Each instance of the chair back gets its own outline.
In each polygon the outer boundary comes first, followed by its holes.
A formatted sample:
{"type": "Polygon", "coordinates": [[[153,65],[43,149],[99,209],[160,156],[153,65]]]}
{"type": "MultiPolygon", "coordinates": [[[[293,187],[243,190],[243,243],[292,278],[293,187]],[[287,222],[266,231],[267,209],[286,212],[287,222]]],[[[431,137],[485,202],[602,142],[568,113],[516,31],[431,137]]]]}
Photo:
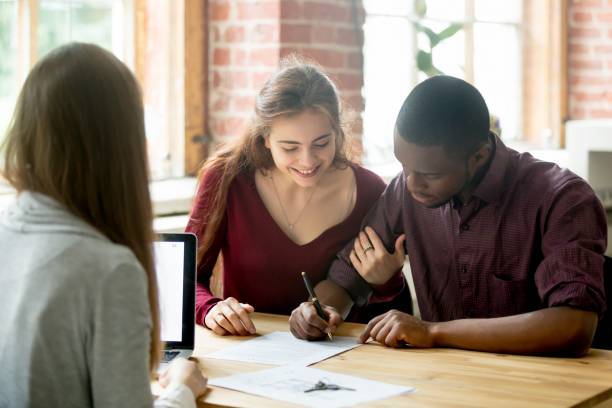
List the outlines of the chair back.
{"type": "Polygon", "coordinates": [[[603,318],[599,321],[597,329],[593,340],[592,347],[596,348],[612,350],[612,258],[604,255],[604,284],[606,300],[606,310],[603,318]]]}

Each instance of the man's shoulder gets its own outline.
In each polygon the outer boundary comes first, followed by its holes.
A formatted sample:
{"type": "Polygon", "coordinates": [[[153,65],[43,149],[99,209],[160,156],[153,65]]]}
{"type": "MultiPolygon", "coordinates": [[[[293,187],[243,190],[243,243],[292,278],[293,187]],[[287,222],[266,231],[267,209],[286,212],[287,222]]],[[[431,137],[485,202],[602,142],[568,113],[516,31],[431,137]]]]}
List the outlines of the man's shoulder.
{"type": "Polygon", "coordinates": [[[511,173],[519,190],[526,190],[542,197],[553,194],[557,194],[568,189],[572,189],[585,190],[592,193],[592,189],[586,181],[568,169],[564,168],[553,162],[538,160],[528,153],[518,153],[515,158],[514,171],[511,173]]]}

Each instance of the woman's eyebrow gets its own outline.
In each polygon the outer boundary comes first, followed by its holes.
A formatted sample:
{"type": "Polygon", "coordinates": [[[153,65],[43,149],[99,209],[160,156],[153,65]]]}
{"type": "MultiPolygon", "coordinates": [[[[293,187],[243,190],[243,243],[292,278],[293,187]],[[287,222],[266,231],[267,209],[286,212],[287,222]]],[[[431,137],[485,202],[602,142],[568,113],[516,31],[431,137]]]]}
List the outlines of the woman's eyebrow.
{"type": "MultiPolygon", "coordinates": [[[[279,140],[278,143],[294,144],[296,145],[301,144],[300,142],[291,140],[279,140]]],[[[325,134],[320,136],[313,140],[313,142],[315,142],[320,141],[320,140],[331,136],[331,133],[327,133],[325,134]]]]}

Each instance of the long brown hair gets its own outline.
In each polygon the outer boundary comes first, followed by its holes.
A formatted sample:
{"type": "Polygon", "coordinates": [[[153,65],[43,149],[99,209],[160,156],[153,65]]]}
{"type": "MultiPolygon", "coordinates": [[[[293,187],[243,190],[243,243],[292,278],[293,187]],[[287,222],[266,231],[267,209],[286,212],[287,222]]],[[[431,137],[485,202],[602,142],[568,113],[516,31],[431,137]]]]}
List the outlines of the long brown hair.
{"type": "Polygon", "coordinates": [[[158,365],[161,347],[157,287],[152,251],[152,211],[148,183],[148,168],[142,99],[137,81],[127,67],[111,53],[91,44],[72,43],[56,49],[36,64],[29,74],[19,96],[12,122],[3,146],[5,150],[3,176],[19,191],[29,190],[44,194],[63,204],[70,212],[84,220],[101,232],[113,242],[130,248],[147,273],[149,301],[152,319],[150,358],[151,370],[158,365]]]}
{"type": "Polygon", "coordinates": [[[296,115],[307,110],[312,110],[325,114],[329,119],[335,136],[336,152],[333,163],[338,168],[349,164],[349,143],[342,125],[341,106],[337,90],[334,84],[322,69],[313,62],[292,55],[282,60],[278,71],[268,79],[256,98],[254,116],[242,137],[223,148],[203,165],[199,175],[201,184],[209,170],[219,171],[220,176],[214,189],[206,192],[213,195],[213,199],[205,212],[208,219],[195,220],[204,232],[198,251],[200,261],[212,243],[223,218],[226,208],[226,200],[231,182],[242,171],[266,170],[275,166],[270,152],[265,146],[263,139],[269,135],[273,121],[279,117],[296,115]]]}

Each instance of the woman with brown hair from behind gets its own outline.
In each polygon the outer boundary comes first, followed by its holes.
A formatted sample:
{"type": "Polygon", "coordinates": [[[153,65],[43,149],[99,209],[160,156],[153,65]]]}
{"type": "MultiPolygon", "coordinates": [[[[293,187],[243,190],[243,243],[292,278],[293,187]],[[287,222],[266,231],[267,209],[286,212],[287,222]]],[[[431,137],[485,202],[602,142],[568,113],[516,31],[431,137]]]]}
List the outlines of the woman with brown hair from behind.
{"type": "MultiPolygon", "coordinates": [[[[341,121],[341,106],[336,87],[327,75],[316,65],[292,56],[282,61],[280,68],[265,84],[256,98],[254,117],[244,135],[228,145],[205,163],[201,171],[199,187],[187,229],[199,237],[198,283],[196,301],[196,321],[218,334],[248,335],[257,331],[249,314],[254,311],[289,315],[308,296],[300,272],[306,272],[319,291],[325,290],[327,270],[338,252],[358,235],[362,219],[385,188],[384,182],[376,175],[351,161],[348,154],[349,146],[341,121]],[[223,256],[223,298],[213,295],[210,286],[212,271],[220,252],[223,256]]],[[[319,321],[328,331],[333,331],[340,314],[345,318],[349,311],[338,311],[328,307],[329,322],[319,321]]],[[[411,304],[400,295],[396,308],[411,304]]],[[[358,316],[353,312],[353,318],[368,321],[366,310],[358,316]]]]}
{"type": "MultiPolygon", "coordinates": [[[[148,171],[142,102],[138,84],[128,68],[110,53],[95,45],[73,43],[56,49],[37,63],[28,76],[19,97],[11,126],[4,144],[3,175],[18,192],[16,200],[2,215],[0,222],[0,364],[0,407],[68,407],[153,406],[149,380],[159,361],[160,335],[157,287],[152,255],[152,212],[148,184],[148,171]]],[[[166,388],[154,406],[195,406],[195,399],[206,389],[206,381],[193,362],[181,360],[173,363],[161,382],[166,388]]]]}

